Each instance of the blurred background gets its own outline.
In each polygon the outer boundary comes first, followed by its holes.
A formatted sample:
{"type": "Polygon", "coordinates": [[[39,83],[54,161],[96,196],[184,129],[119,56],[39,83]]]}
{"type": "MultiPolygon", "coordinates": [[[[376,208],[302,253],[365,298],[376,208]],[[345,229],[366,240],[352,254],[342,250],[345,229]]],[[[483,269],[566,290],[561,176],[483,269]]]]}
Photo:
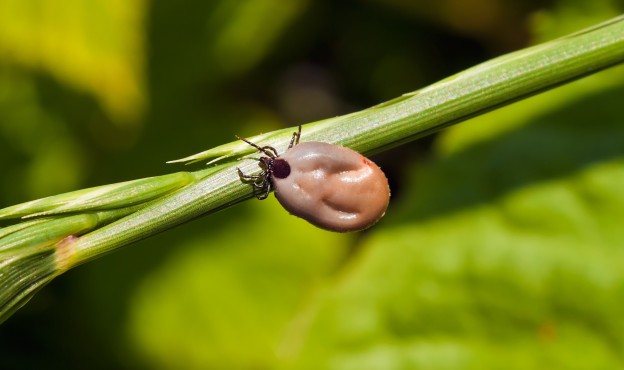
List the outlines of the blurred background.
{"type": "MultiPolygon", "coordinates": [[[[0,369],[501,369],[624,369],[624,147],[624,68],[617,67],[458,125],[441,133],[373,157],[389,176],[394,197],[385,218],[369,232],[346,235],[323,232],[285,213],[273,197],[263,202],[250,201],[141,242],[73,270],[56,279],[0,327],[0,369]]],[[[573,32],[615,16],[624,9],[622,0],[535,0],[516,2],[500,0],[443,0],[435,2],[399,0],[248,0],[244,1],[80,0],[0,0],[0,207],[77,189],[201,167],[168,166],[164,163],[233,140],[235,134],[246,136],[356,111],[418,89],[495,56],[573,32]]]]}

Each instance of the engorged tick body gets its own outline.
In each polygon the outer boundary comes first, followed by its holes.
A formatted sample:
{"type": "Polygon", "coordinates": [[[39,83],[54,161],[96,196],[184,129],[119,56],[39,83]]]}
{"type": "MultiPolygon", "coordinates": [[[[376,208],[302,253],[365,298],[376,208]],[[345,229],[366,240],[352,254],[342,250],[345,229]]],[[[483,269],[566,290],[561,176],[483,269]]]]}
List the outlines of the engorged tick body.
{"type": "Polygon", "coordinates": [[[363,230],[373,225],[384,215],[389,201],[390,192],[387,179],[379,167],[374,163],[351,149],[322,142],[299,142],[301,125],[298,132],[294,133],[288,149],[280,156],[273,147],[266,146],[262,147],[242,139],[268,156],[260,158],[260,167],[264,170],[257,175],[245,175],[238,169],[239,175],[243,181],[252,182],[255,188],[262,192],[256,195],[258,199],[265,199],[273,188],[278,200],[287,211],[306,220],[316,226],[331,231],[345,232],[363,230]]]}

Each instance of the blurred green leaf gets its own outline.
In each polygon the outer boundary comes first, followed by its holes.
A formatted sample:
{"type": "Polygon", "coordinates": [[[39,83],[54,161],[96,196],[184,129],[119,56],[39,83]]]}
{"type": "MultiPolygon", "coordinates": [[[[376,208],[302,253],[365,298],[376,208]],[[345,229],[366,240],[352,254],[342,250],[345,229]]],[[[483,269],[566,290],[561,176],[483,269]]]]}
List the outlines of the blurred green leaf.
{"type": "Polygon", "coordinates": [[[0,53],[14,61],[33,68],[40,68],[72,86],[96,96],[106,110],[121,123],[138,123],[144,106],[143,57],[143,20],[146,4],[146,0],[68,0],[60,2],[52,2],[44,0],[3,0],[0,4],[0,53]]]}
{"type": "Polygon", "coordinates": [[[133,295],[129,327],[137,346],[148,357],[151,364],[160,369],[194,369],[217,368],[235,369],[272,368],[278,363],[279,354],[293,343],[283,342],[284,334],[298,330],[304,315],[300,312],[311,299],[314,292],[338,266],[352,237],[344,234],[329,233],[313,227],[302,220],[287,214],[273,197],[267,202],[255,202],[239,206],[247,209],[250,218],[231,223],[218,232],[211,231],[185,245],[179,245],[177,253],[149,276],[133,295]]]}
{"type": "Polygon", "coordinates": [[[0,143],[0,165],[5,173],[0,179],[5,201],[9,199],[32,199],[81,187],[90,162],[82,143],[75,140],[65,122],[57,115],[39,103],[40,94],[36,78],[17,67],[3,66],[0,61],[0,143]],[[29,161],[24,163],[27,157],[29,161]]]}
{"type": "Polygon", "coordinates": [[[212,40],[207,46],[213,59],[224,74],[239,74],[253,66],[270,51],[276,39],[281,36],[303,9],[307,8],[308,0],[292,0],[287,2],[275,0],[234,2],[226,0],[222,0],[217,2],[208,20],[208,29],[212,40]]]}
{"type": "Polygon", "coordinates": [[[538,43],[568,34],[573,32],[580,27],[588,27],[603,19],[617,16],[621,14],[622,4],[619,0],[596,0],[592,1],[576,0],[559,0],[554,2],[550,9],[538,11],[533,15],[531,24],[533,40],[534,43],[538,43]]]}

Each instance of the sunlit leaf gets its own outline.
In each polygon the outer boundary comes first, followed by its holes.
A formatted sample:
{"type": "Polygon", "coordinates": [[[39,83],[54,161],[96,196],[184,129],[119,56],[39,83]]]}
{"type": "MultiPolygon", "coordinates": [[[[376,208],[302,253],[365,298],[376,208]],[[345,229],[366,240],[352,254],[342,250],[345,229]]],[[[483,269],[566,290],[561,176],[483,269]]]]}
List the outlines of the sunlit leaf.
{"type": "Polygon", "coordinates": [[[32,68],[40,68],[79,90],[95,95],[101,103],[119,123],[137,123],[144,106],[143,57],[144,28],[143,21],[146,4],[145,0],[70,0],[59,2],[40,0],[23,1],[19,0],[3,0],[0,4],[0,54],[4,57],[32,68]]]}

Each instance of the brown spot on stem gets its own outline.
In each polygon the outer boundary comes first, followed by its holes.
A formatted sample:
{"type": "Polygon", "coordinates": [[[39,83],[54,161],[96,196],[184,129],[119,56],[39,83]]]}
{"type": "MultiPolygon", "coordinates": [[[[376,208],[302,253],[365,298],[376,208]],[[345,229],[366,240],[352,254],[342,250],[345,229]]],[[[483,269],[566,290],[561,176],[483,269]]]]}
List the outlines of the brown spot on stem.
{"type": "Polygon", "coordinates": [[[74,235],[70,235],[56,243],[56,253],[55,251],[57,269],[59,273],[61,273],[67,270],[71,267],[71,260],[73,256],[73,247],[75,243],[79,238],[78,236],[74,235]]]}

